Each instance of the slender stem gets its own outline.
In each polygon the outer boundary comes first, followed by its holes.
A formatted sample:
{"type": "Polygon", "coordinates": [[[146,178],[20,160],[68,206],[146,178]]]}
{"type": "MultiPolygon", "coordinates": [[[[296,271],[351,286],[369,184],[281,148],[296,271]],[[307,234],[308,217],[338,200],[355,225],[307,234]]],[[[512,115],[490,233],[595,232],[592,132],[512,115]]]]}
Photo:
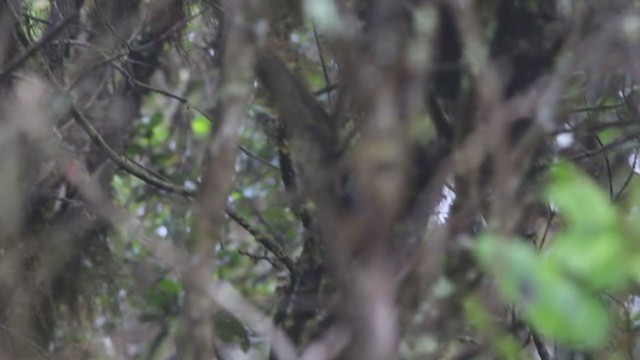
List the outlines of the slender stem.
{"type": "Polygon", "coordinates": [[[51,30],[42,36],[40,40],[27,49],[23,54],[16,59],[0,72],[0,82],[4,81],[12,72],[18,69],[41,48],[54,38],[72,22],[78,18],[78,14],[73,14],[64,19],[51,30]]]}
{"type": "MultiPolygon", "coordinates": [[[[119,155],[112,149],[108,145],[84,115],[78,109],[75,104],[71,104],[71,110],[72,114],[77,123],[81,126],[95,144],[106,153],[110,160],[114,162],[119,168],[147,183],[165,191],[179,194],[188,198],[192,199],[197,192],[197,190],[185,188],[174,184],[168,181],[161,179],[149,170],[119,155]]],[[[274,254],[279,261],[292,273],[295,264],[286,252],[275,240],[259,231],[232,209],[228,208],[224,211],[230,219],[237,223],[246,230],[261,244],[269,251],[274,254]]]]}

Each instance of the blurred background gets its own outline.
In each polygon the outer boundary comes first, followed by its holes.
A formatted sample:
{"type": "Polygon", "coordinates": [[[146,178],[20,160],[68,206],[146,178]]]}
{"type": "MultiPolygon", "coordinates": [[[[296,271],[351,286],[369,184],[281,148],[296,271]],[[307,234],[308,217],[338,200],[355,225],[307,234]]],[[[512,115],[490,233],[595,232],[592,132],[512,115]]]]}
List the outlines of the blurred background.
{"type": "Polygon", "coordinates": [[[0,0],[0,359],[639,359],[640,195],[638,148],[640,136],[640,9],[636,0],[554,0],[0,0]]]}

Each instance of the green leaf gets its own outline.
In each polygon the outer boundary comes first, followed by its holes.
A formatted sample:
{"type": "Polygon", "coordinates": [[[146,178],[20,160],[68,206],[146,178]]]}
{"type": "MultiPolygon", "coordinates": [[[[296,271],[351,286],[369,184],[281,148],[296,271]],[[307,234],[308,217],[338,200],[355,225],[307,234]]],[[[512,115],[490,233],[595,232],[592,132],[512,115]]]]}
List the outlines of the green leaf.
{"type": "Polygon", "coordinates": [[[234,343],[238,343],[244,352],[249,350],[251,343],[247,331],[241,322],[235,318],[232,314],[224,310],[218,310],[213,316],[213,324],[215,333],[220,340],[227,344],[234,343]]]}
{"type": "Polygon", "coordinates": [[[480,262],[481,266],[496,276],[502,293],[505,298],[512,301],[517,299],[526,300],[524,295],[528,292],[528,289],[535,285],[535,273],[539,271],[542,267],[541,260],[530,246],[517,239],[508,240],[487,235],[484,235],[478,239],[476,246],[476,254],[480,262]]]}
{"type": "Polygon", "coordinates": [[[556,340],[576,347],[593,348],[598,348],[607,344],[609,325],[608,313],[598,299],[555,271],[552,266],[545,266],[535,277],[535,298],[527,306],[525,315],[532,325],[542,333],[556,340]]]}
{"type": "Polygon", "coordinates": [[[150,128],[153,128],[159,125],[163,122],[164,117],[162,113],[160,112],[155,112],[151,117],[149,123],[146,125],[150,128]]]}
{"type": "Polygon", "coordinates": [[[558,206],[568,225],[568,230],[557,236],[554,245],[550,250],[548,260],[556,266],[591,289],[598,291],[619,289],[627,280],[630,273],[630,259],[628,246],[621,228],[620,215],[612,205],[604,191],[585,174],[572,165],[561,164],[554,170],[552,182],[547,191],[551,202],[558,206]]]}
{"type": "Polygon", "coordinates": [[[622,135],[622,131],[619,130],[621,129],[613,128],[609,128],[611,129],[606,129],[599,132],[598,136],[603,145],[607,145],[611,143],[622,135]]]}
{"type": "Polygon", "coordinates": [[[208,119],[202,115],[198,115],[194,117],[191,124],[192,130],[196,137],[203,138],[209,135],[211,131],[212,125],[209,119],[208,119]]]}
{"type": "Polygon", "coordinates": [[[616,230],[592,234],[587,234],[574,231],[570,231],[557,235],[555,243],[549,251],[547,261],[552,262],[569,275],[595,291],[614,290],[621,288],[627,281],[631,271],[630,258],[624,245],[624,241],[616,230]]]}
{"type": "Polygon", "coordinates": [[[495,277],[501,294],[507,300],[521,306],[525,317],[538,331],[560,342],[578,347],[597,348],[606,345],[609,325],[607,313],[599,301],[564,275],[553,261],[543,261],[532,247],[517,239],[506,239],[485,235],[480,238],[476,246],[476,253],[482,267],[495,277]]]}
{"type": "Polygon", "coordinates": [[[163,124],[158,125],[152,128],[152,132],[151,143],[153,144],[157,144],[165,142],[168,139],[169,135],[169,127],[163,124]]]}
{"type": "Polygon", "coordinates": [[[154,309],[164,314],[174,314],[179,307],[180,296],[183,290],[181,284],[175,281],[168,279],[162,279],[156,283],[154,287],[150,290],[146,297],[146,300],[151,309],[154,309]]]}
{"type": "Polygon", "coordinates": [[[153,155],[152,158],[152,162],[155,164],[165,166],[171,166],[176,164],[180,161],[180,157],[175,153],[165,153],[163,154],[153,155]]]}
{"type": "Polygon", "coordinates": [[[552,181],[547,190],[547,194],[551,202],[558,207],[569,224],[578,228],[588,233],[594,231],[600,231],[604,229],[609,229],[617,226],[617,213],[610,203],[607,195],[585,174],[574,166],[564,163],[556,166],[553,171],[552,181]]]}
{"type": "Polygon", "coordinates": [[[233,191],[231,194],[231,198],[235,201],[239,200],[243,198],[242,192],[240,191],[233,191]]]}
{"type": "Polygon", "coordinates": [[[175,281],[168,279],[163,279],[159,281],[157,285],[156,285],[158,289],[163,291],[164,293],[175,296],[179,295],[182,291],[182,287],[181,284],[175,281]]]}

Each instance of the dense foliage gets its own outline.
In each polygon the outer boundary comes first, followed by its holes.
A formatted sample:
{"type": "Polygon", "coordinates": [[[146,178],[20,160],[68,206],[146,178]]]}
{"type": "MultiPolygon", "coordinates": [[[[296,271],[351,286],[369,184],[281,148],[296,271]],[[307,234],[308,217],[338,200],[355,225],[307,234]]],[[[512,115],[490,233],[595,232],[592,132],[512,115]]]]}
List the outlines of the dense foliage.
{"type": "Polygon", "coordinates": [[[503,359],[634,359],[639,357],[640,279],[640,160],[640,97],[636,83],[640,66],[640,10],[635,0],[561,0],[1,0],[0,11],[0,358],[5,359],[503,359]]]}

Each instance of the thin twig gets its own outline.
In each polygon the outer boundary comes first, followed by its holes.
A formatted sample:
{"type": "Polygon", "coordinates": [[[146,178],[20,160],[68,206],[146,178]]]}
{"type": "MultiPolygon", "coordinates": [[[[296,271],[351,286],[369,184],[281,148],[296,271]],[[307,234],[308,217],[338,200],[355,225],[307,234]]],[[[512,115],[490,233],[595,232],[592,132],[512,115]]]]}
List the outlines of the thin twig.
{"type": "Polygon", "coordinates": [[[53,25],[53,23],[51,21],[34,16],[28,13],[28,12],[23,11],[19,13],[26,19],[41,23],[48,25],[53,25]]]}
{"type": "MultiPolygon", "coordinates": [[[[622,301],[614,296],[608,293],[603,294],[612,300],[622,309],[625,319],[625,330],[628,336],[633,336],[633,321],[631,313],[629,308],[626,303],[622,301]]],[[[633,355],[635,345],[632,341],[628,347],[629,359],[636,359],[633,355]]]]}
{"type": "Polygon", "coordinates": [[[246,250],[239,249],[238,252],[240,255],[248,257],[252,262],[257,263],[261,261],[265,261],[272,265],[276,270],[282,269],[281,268],[280,264],[279,264],[268,256],[266,254],[266,249],[264,255],[260,255],[254,254],[246,250]]]}
{"type": "MultiPolygon", "coordinates": [[[[318,53],[325,82],[325,86],[329,86],[331,83],[328,73],[326,64],[322,50],[320,42],[319,37],[315,23],[312,24],[313,33],[318,53]]],[[[332,107],[331,95],[332,94],[328,93],[328,102],[330,107],[332,107]]]]}
{"type": "Polygon", "coordinates": [[[617,202],[621,196],[624,191],[627,187],[632,179],[636,171],[637,160],[638,158],[638,154],[636,151],[633,156],[635,157],[631,166],[631,170],[629,173],[622,186],[614,197],[612,202],[617,202]]]}
{"type": "MultiPolygon", "coordinates": [[[[589,131],[596,132],[612,128],[621,127],[627,127],[637,125],[640,123],[638,121],[626,120],[620,120],[618,121],[607,122],[605,123],[591,124],[588,128],[589,131]]],[[[549,133],[549,135],[554,136],[567,133],[573,133],[579,130],[581,125],[585,124],[584,121],[583,123],[577,124],[573,127],[558,129],[549,133]]]]}
{"type": "Polygon", "coordinates": [[[138,167],[144,170],[157,178],[166,181],[170,181],[166,177],[162,175],[158,172],[154,170],[147,167],[129,156],[125,153],[123,153],[123,157],[128,161],[132,163],[138,167]]]}
{"type": "Polygon", "coordinates": [[[67,91],[69,91],[86,76],[101,67],[110,63],[119,58],[127,55],[129,51],[122,51],[112,55],[101,60],[93,64],[87,68],[82,71],[76,78],[72,80],[66,88],[67,91]]]}
{"type": "Polygon", "coordinates": [[[550,354],[545,345],[536,331],[532,330],[531,331],[531,332],[535,347],[541,360],[550,360],[551,358],[550,354]]]}
{"type": "Polygon", "coordinates": [[[260,211],[256,208],[255,203],[252,208],[253,212],[252,210],[253,215],[257,218],[258,222],[265,228],[266,232],[270,234],[273,238],[278,240],[278,244],[282,242],[280,236],[264,217],[260,211]]]}
{"type": "MultiPolygon", "coordinates": [[[[212,123],[213,123],[213,119],[206,113],[202,110],[200,110],[197,106],[190,104],[188,100],[181,96],[159,88],[154,87],[136,80],[132,80],[134,84],[144,89],[155,92],[162,95],[169,97],[178,101],[193,109],[199,113],[212,123]]],[[[268,161],[255,154],[248,149],[244,146],[238,144],[238,148],[246,155],[251,158],[277,171],[280,171],[280,168],[272,164],[268,161]]]]}
{"type": "Polygon", "coordinates": [[[4,81],[9,74],[18,69],[41,48],[49,42],[70,24],[70,23],[78,18],[78,13],[71,15],[64,19],[51,30],[42,36],[39,41],[34,44],[29,48],[20,56],[0,72],[0,81],[4,81]]]}
{"type": "Polygon", "coordinates": [[[580,154],[571,157],[571,160],[578,160],[594,156],[612,149],[636,138],[637,138],[640,132],[632,132],[634,133],[619,138],[606,145],[603,146],[598,149],[590,151],[586,151],[580,154]]]}
{"type": "Polygon", "coordinates": [[[148,84],[146,84],[132,78],[133,84],[147,90],[158,93],[165,96],[172,98],[184,104],[188,107],[193,108],[197,112],[203,116],[208,120],[213,123],[213,121],[207,113],[196,106],[190,103],[186,98],[162,89],[154,87],[148,84]]]}
{"type": "Polygon", "coordinates": [[[246,155],[251,158],[277,171],[280,171],[280,168],[270,163],[268,160],[264,159],[256,154],[255,154],[248,149],[244,146],[240,144],[238,144],[239,149],[246,155]]]}
{"type": "Polygon", "coordinates": [[[47,351],[44,349],[33,340],[29,337],[3,324],[0,324],[0,331],[3,332],[9,333],[13,336],[17,337],[24,342],[36,352],[45,359],[49,358],[47,355],[47,351]]]}
{"type": "Polygon", "coordinates": [[[291,272],[293,272],[295,267],[294,263],[286,252],[276,241],[260,232],[252,226],[244,219],[237,214],[234,210],[227,208],[226,213],[229,217],[251,234],[254,238],[268,250],[275,255],[278,260],[291,272]]]}
{"type": "Polygon", "coordinates": [[[337,89],[339,85],[340,84],[334,83],[332,84],[328,84],[324,87],[320,89],[313,92],[314,96],[320,96],[326,94],[324,93],[329,93],[332,91],[337,89]]]}
{"type": "MultiPolygon", "coordinates": [[[[613,184],[612,173],[612,169],[611,167],[609,158],[606,152],[604,152],[603,155],[606,167],[608,182],[609,198],[612,199],[614,198],[613,184]]],[[[600,147],[604,147],[603,143],[598,135],[594,133],[596,140],[600,147]]]]}
{"type": "Polygon", "coordinates": [[[623,102],[621,103],[613,104],[609,105],[605,105],[587,106],[580,108],[573,109],[572,112],[576,113],[581,112],[602,111],[606,110],[615,109],[626,106],[627,105],[623,102]]]}
{"type": "Polygon", "coordinates": [[[133,163],[121,157],[106,143],[84,115],[80,111],[75,104],[71,104],[71,112],[73,117],[76,121],[85,131],[96,145],[107,154],[108,157],[120,168],[142,180],[163,190],[180,194],[187,197],[192,197],[196,194],[194,190],[188,189],[160,179],[151,175],[146,171],[133,163]]]}
{"type": "MultiPolygon", "coordinates": [[[[160,88],[158,88],[135,79],[130,72],[115,63],[113,60],[118,59],[116,58],[127,54],[123,52],[110,56],[103,54],[104,60],[95,64],[90,69],[104,65],[108,63],[123,74],[131,84],[135,85],[146,90],[154,92],[176,100],[185,105],[193,109],[211,122],[214,122],[207,113],[191,103],[184,97],[160,88]]],[[[84,75],[84,72],[82,75],[72,81],[72,83],[68,86],[67,91],[75,85],[84,75]]]]}
{"type": "Polygon", "coordinates": [[[100,61],[95,63],[85,70],[73,80],[69,84],[66,88],[67,91],[71,89],[81,80],[86,76],[98,68],[107,64],[132,52],[142,51],[153,45],[163,41],[181,28],[185,24],[202,15],[211,7],[205,5],[201,10],[189,17],[180,21],[174,25],[165,32],[161,34],[154,39],[142,45],[132,48],[130,43],[126,44],[127,49],[112,55],[100,61]]]}
{"type": "MultiPolygon", "coordinates": [[[[154,175],[147,169],[130,161],[120,156],[106,143],[84,115],[72,103],[71,108],[73,117],[99,148],[105,152],[110,159],[121,169],[145,182],[165,191],[176,193],[191,199],[195,196],[197,190],[187,188],[176,185],[168,181],[161,179],[154,175]]],[[[243,218],[232,209],[228,208],[225,211],[228,217],[246,230],[261,244],[268,250],[273,253],[280,262],[292,273],[294,268],[294,263],[284,249],[274,240],[253,227],[247,220],[243,218]]]]}
{"type": "Polygon", "coordinates": [[[96,2],[95,5],[96,10],[100,18],[100,19],[103,23],[109,30],[112,34],[122,42],[129,52],[131,52],[131,48],[129,42],[117,31],[106,17],[105,17],[99,2],[96,2]]]}
{"type": "Polygon", "coordinates": [[[548,236],[548,233],[550,229],[551,224],[555,216],[555,212],[552,211],[551,210],[547,220],[542,238],[539,247],[538,245],[539,250],[542,250],[548,236]]]}

